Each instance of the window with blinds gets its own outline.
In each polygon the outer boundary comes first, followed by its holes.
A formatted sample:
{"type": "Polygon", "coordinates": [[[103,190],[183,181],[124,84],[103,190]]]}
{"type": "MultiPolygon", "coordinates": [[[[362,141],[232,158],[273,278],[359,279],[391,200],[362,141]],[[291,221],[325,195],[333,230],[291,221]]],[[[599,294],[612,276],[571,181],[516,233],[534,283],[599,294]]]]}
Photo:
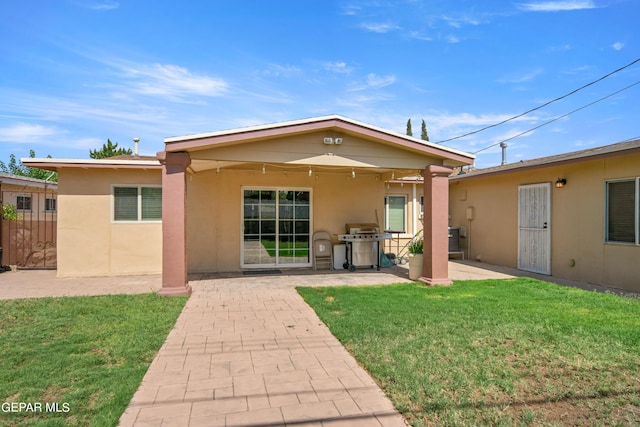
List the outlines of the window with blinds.
{"type": "Polygon", "coordinates": [[[633,179],[613,181],[606,182],[606,232],[605,240],[608,242],[640,244],[638,240],[638,224],[640,221],[640,209],[638,199],[638,178],[633,179]]]}
{"type": "Polygon", "coordinates": [[[158,221],[162,219],[162,189],[159,187],[141,187],[141,219],[144,221],[158,221]]]}
{"type": "Polygon", "coordinates": [[[117,222],[160,221],[162,218],[162,187],[128,186],[113,187],[113,220],[117,222]]]}
{"type": "Polygon", "coordinates": [[[406,232],[406,195],[387,195],[385,198],[385,230],[400,232],[406,232]]]}

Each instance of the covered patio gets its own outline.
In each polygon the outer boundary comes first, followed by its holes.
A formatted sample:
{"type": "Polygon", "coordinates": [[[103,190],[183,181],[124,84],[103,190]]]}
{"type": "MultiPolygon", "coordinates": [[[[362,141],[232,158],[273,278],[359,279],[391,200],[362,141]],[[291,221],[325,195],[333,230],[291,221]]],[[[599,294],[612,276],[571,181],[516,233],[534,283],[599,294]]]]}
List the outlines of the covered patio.
{"type": "Polygon", "coordinates": [[[383,230],[385,183],[393,177],[422,175],[424,179],[424,264],[422,281],[429,284],[451,284],[448,272],[448,178],[452,167],[470,164],[474,160],[472,155],[371,126],[338,116],[327,116],[303,120],[165,139],[165,150],[157,154],[162,167],[162,287],[158,293],[165,295],[189,294],[188,274],[232,272],[285,268],[309,268],[313,261],[312,239],[315,232],[324,230],[333,236],[344,233],[346,223],[373,223],[383,230]]]}

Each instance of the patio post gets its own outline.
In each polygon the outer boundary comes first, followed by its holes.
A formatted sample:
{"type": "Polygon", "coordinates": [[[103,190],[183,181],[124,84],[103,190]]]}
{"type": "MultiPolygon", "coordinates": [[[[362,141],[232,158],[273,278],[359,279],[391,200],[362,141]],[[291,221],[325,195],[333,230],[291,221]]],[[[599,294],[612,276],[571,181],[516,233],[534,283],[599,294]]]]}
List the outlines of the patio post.
{"type": "Polygon", "coordinates": [[[423,231],[424,239],[423,262],[423,276],[418,280],[430,285],[449,285],[453,282],[448,278],[448,231],[449,191],[448,178],[453,169],[436,165],[428,165],[424,171],[424,210],[423,231]]]}
{"type": "Polygon", "coordinates": [[[162,227],[163,237],[162,260],[162,288],[158,291],[159,295],[169,296],[186,295],[191,294],[191,288],[188,284],[187,275],[186,226],[186,170],[191,161],[188,152],[179,152],[173,153],[164,151],[157,153],[157,157],[163,166],[162,177],[162,227]]]}

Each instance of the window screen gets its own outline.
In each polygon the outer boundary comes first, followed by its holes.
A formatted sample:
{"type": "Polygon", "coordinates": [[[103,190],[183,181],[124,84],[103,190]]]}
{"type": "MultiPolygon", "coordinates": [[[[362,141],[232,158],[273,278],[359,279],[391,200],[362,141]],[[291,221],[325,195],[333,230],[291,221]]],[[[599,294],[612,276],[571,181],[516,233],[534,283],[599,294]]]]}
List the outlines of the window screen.
{"type": "Polygon", "coordinates": [[[606,240],[609,242],[619,242],[636,243],[636,208],[638,203],[636,199],[636,180],[607,182],[607,227],[606,240]]]}
{"type": "Polygon", "coordinates": [[[405,219],[406,196],[397,196],[389,195],[385,197],[386,228],[388,230],[395,231],[406,232],[405,219]]]}
{"type": "Polygon", "coordinates": [[[141,215],[142,220],[162,220],[162,189],[159,187],[141,187],[142,210],[141,215]]]}
{"type": "Polygon", "coordinates": [[[138,221],[138,187],[114,187],[114,221],[138,221]]]}

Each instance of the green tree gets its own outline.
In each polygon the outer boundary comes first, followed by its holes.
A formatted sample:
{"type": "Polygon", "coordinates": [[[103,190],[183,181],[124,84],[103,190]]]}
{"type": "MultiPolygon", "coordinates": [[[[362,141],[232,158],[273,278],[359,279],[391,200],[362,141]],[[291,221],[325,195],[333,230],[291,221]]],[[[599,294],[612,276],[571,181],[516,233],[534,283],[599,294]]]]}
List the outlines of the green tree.
{"type": "MultiPolygon", "coordinates": [[[[50,181],[57,182],[58,178],[57,173],[42,169],[29,167],[22,164],[22,161],[19,161],[14,154],[10,154],[10,158],[8,164],[6,164],[2,161],[0,161],[0,171],[18,176],[22,176],[50,181]]],[[[30,150],[29,158],[35,158],[35,150],[30,150]]],[[[47,158],[51,158],[51,155],[47,155],[47,158]]]]}
{"type": "Polygon", "coordinates": [[[429,141],[429,136],[428,136],[426,124],[424,119],[422,119],[421,130],[421,139],[425,141],[429,141]]]}
{"type": "Polygon", "coordinates": [[[409,136],[413,136],[411,121],[410,117],[407,121],[406,130],[406,134],[409,136]]]}
{"type": "Polygon", "coordinates": [[[90,158],[95,159],[102,159],[119,155],[131,155],[133,151],[129,148],[118,148],[118,144],[117,142],[114,144],[108,139],[106,144],[103,144],[102,149],[90,150],[90,158]]]}

